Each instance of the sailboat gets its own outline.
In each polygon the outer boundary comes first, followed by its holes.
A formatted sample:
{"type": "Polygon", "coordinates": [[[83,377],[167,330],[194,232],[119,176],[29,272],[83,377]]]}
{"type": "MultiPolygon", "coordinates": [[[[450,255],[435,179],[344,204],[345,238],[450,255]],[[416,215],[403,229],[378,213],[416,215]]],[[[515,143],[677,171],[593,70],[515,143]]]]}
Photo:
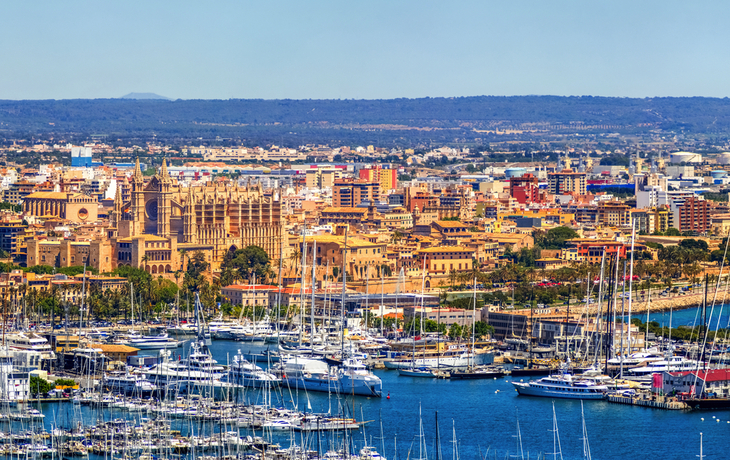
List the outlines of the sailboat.
{"type": "MultiPolygon", "coordinates": [[[[457,370],[450,372],[449,378],[453,380],[478,379],[486,379],[500,377],[507,375],[509,372],[500,367],[490,365],[484,366],[476,366],[473,358],[469,367],[465,371],[457,370]]],[[[474,279],[473,299],[472,330],[472,341],[471,346],[472,352],[476,357],[475,340],[475,328],[477,304],[476,293],[476,276],[474,279]]]]}
{"type": "MultiPolygon", "coordinates": [[[[433,378],[436,376],[433,370],[424,366],[415,366],[416,360],[416,341],[414,336],[413,345],[413,351],[412,358],[410,361],[410,368],[406,367],[402,367],[397,370],[400,376],[424,378],[433,378]]],[[[423,300],[423,294],[425,287],[425,258],[424,261],[424,265],[422,274],[421,303],[421,319],[420,330],[423,334],[423,315],[424,311],[423,300]]],[[[396,284],[396,296],[399,292],[400,276],[396,284]]],[[[425,355],[425,340],[423,346],[425,355]]],[[[415,321],[414,324],[414,333],[415,331],[415,321]]]]}

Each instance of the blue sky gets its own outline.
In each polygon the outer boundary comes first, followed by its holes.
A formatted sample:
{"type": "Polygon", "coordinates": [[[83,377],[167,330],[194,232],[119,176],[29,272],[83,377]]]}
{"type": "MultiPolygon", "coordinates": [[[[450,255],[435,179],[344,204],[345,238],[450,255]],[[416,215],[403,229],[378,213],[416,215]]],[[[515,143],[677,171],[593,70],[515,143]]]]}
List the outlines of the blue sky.
{"type": "Polygon", "coordinates": [[[0,99],[51,99],[119,97],[130,92],[154,92],[171,98],[196,99],[261,98],[353,98],[357,99],[491,95],[583,95],[635,97],[672,96],[729,96],[730,52],[730,29],[727,25],[730,2],[644,1],[451,1],[406,0],[368,1],[269,0],[259,1],[38,1],[2,1],[0,12],[0,99]]]}

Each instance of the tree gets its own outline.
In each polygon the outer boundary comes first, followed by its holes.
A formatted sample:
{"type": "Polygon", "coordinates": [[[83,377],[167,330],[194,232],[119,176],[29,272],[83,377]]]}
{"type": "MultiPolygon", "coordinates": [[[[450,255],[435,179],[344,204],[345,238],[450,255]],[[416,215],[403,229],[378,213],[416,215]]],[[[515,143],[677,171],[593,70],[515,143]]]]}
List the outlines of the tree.
{"type": "Polygon", "coordinates": [[[682,236],[681,232],[677,229],[672,227],[670,228],[668,228],[666,232],[663,234],[666,236],[682,236]]]}
{"type": "Polygon", "coordinates": [[[250,281],[254,273],[259,280],[265,279],[269,273],[270,269],[270,260],[268,254],[261,247],[252,245],[242,249],[238,249],[234,251],[229,251],[225,256],[221,266],[223,270],[229,269],[237,271],[250,281]]]}
{"type": "Polygon", "coordinates": [[[37,376],[31,375],[30,378],[30,391],[31,395],[35,396],[42,395],[46,395],[53,389],[53,385],[49,382],[37,376]]]}
{"type": "Polygon", "coordinates": [[[573,239],[579,236],[575,231],[570,228],[565,226],[556,227],[545,232],[541,230],[534,230],[533,235],[535,242],[535,246],[542,249],[564,249],[567,245],[567,240],[573,239]]]}

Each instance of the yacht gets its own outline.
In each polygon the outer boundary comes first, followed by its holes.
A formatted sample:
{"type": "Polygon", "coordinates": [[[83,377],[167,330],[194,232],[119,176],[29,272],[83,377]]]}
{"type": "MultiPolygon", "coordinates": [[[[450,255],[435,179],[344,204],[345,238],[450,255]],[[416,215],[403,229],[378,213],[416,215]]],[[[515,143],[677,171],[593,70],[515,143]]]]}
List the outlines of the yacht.
{"type": "Polygon", "coordinates": [[[177,348],[181,346],[183,342],[170,338],[166,333],[156,336],[145,336],[133,337],[126,340],[124,344],[139,349],[160,349],[177,348]]]}
{"type": "Polygon", "coordinates": [[[237,355],[234,357],[227,376],[227,380],[232,383],[246,387],[255,387],[280,386],[281,379],[270,373],[265,371],[260,367],[246,360],[239,350],[237,355]]]}
{"type": "Polygon", "coordinates": [[[163,386],[172,383],[183,381],[199,382],[205,384],[219,379],[220,377],[208,372],[200,370],[195,370],[182,361],[175,361],[170,359],[170,352],[167,350],[163,350],[159,353],[163,361],[148,369],[143,371],[147,378],[156,385],[163,386]]]}
{"type": "Polygon", "coordinates": [[[681,356],[670,356],[665,359],[651,362],[644,366],[631,368],[624,372],[624,378],[628,380],[643,382],[650,382],[654,373],[671,372],[693,371],[703,368],[703,363],[696,360],[691,360],[681,356]]]}
{"type": "Polygon", "coordinates": [[[122,374],[113,374],[105,375],[103,382],[103,386],[111,391],[126,394],[147,395],[155,391],[158,388],[143,375],[127,373],[122,374]]]}
{"type": "Polygon", "coordinates": [[[627,355],[623,359],[619,356],[608,360],[608,364],[611,366],[618,366],[622,365],[627,368],[638,366],[645,363],[663,360],[664,356],[656,349],[647,349],[646,351],[638,352],[627,355]]]}
{"type": "Polygon", "coordinates": [[[210,352],[203,342],[192,342],[189,356],[179,362],[179,365],[189,370],[203,372],[212,375],[215,379],[219,379],[225,375],[227,371],[226,367],[218,363],[212,356],[210,352]]]}
{"type": "Polygon", "coordinates": [[[323,361],[315,359],[293,356],[284,364],[279,366],[275,371],[291,389],[303,389],[309,391],[336,392],[347,395],[375,396],[380,397],[382,393],[382,380],[370,372],[359,360],[353,359],[346,360],[341,368],[331,368],[323,361]]]}
{"type": "Polygon", "coordinates": [[[569,374],[556,374],[536,380],[525,382],[512,382],[519,394],[523,395],[556,398],[567,399],[603,399],[608,390],[607,386],[598,383],[594,380],[577,378],[569,374]]]}
{"type": "Polygon", "coordinates": [[[429,368],[464,369],[471,366],[484,365],[488,365],[494,363],[494,354],[490,352],[475,353],[463,345],[451,345],[442,353],[427,352],[422,354],[416,353],[414,358],[401,359],[384,362],[386,368],[393,369],[407,369],[424,367],[429,368]]]}
{"type": "Polygon", "coordinates": [[[43,337],[33,333],[17,332],[19,333],[10,334],[6,335],[5,339],[9,348],[13,349],[35,351],[41,353],[41,359],[47,360],[56,358],[55,354],[52,349],[48,341],[43,337]]]}
{"type": "Polygon", "coordinates": [[[338,369],[341,390],[345,394],[359,394],[367,396],[373,396],[382,397],[382,380],[370,371],[359,359],[353,358],[347,358],[338,369]]]}

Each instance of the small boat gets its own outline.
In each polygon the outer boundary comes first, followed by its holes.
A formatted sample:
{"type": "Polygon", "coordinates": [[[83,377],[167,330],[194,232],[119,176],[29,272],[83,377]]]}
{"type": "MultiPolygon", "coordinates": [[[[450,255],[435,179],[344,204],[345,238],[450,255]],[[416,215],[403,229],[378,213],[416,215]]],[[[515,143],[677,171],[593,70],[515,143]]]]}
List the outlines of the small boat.
{"type": "Polygon", "coordinates": [[[455,380],[487,379],[502,377],[507,375],[510,373],[503,368],[495,366],[478,366],[462,371],[454,371],[450,373],[450,379],[455,380]]]}
{"type": "Polygon", "coordinates": [[[410,369],[402,368],[398,369],[398,374],[401,376],[421,378],[435,378],[436,376],[432,370],[424,367],[414,368],[410,369]]]}
{"type": "Polygon", "coordinates": [[[546,376],[554,373],[557,369],[543,366],[524,367],[520,366],[514,366],[510,372],[513,377],[523,377],[542,376],[546,376]]]}

